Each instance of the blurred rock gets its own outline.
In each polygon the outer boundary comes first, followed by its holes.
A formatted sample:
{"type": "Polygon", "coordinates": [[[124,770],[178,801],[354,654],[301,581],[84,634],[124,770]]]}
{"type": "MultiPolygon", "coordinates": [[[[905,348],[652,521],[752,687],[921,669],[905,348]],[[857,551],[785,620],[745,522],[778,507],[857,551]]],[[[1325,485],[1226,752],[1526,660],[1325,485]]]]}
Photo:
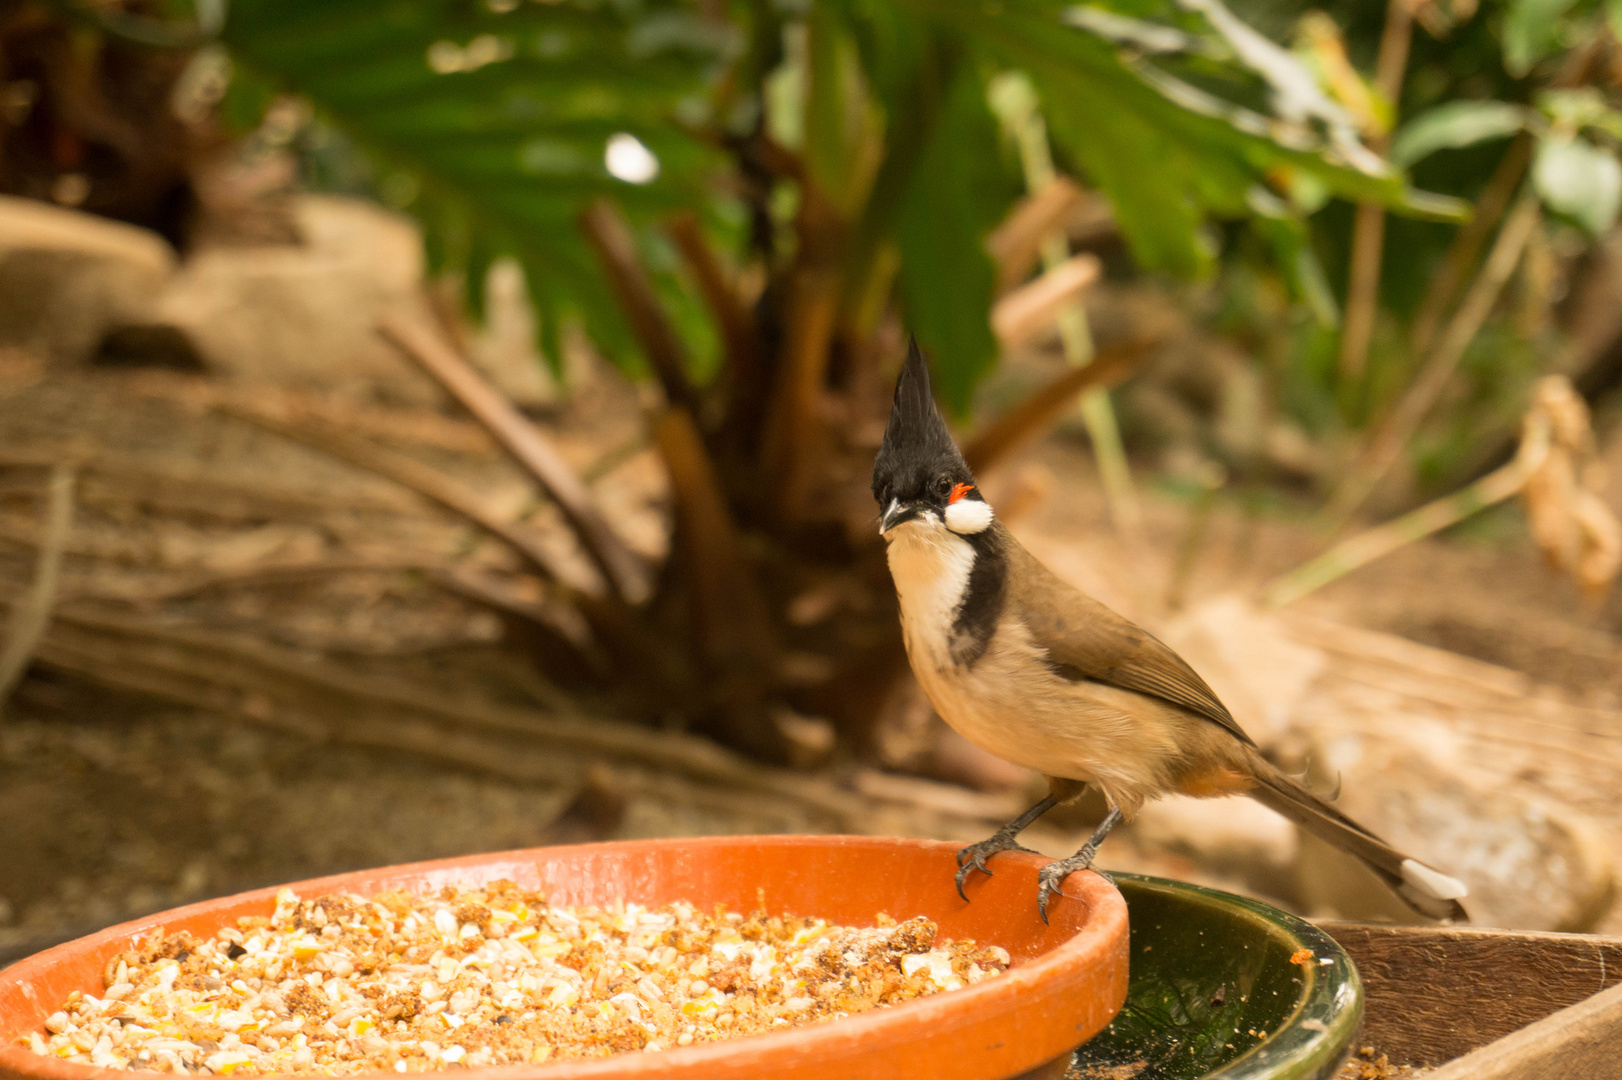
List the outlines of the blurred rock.
{"type": "Polygon", "coordinates": [[[1171,796],[1147,803],[1131,824],[1131,833],[1138,847],[1146,851],[1161,851],[1189,859],[1204,872],[1241,883],[1250,892],[1286,899],[1293,895],[1298,844],[1295,825],[1246,796],[1211,799],[1171,796]]]}
{"type": "Polygon", "coordinates": [[[547,825],[544,839],[547,844],[567,844],[596,842],[613,838],[625,822],[629,800],[621,784],[611,769],[600,763],[589,766],[586,770],[583,784],[554,820],[547,825]]]}
{"type": "Polygon", "coordinates": [[[798,769],[809,769],[824,764],[832,756],[837,744],[837,735],[833,724],[823,717],[805,715],[783,705],[770,710],[770,720],[781,739],[787,754],[790,767],[798,769]]]}
{"type": "Polygon", "coordinates": [[[424,258],[416,227],[403,217],[364,201],[326,196],[302,196],[293,208],[302,245],[224,246],[202,249],[185,263],[159,301],[161,320],[184,331],[196,344],[210,367],[228,378],[248,382],[268,382],[337,392],[344,396],[422,405],[439,399],[436,387],[376,334],[377,321],[389,311],[414,308],[427,314],[421,291],[424,258]]]}
{"type": "MultiPolygon", "coordinates": [[[[1323,791],[1341,783],[1338,807],[1398,848],[1467,883],[1471,892],[1463,902],[1474,924],[1518,929],[1578,932],[1590,930],[1607,914],[1613,900],[1615,862],[1595,827],[1575,812],[1555,808],[1509,786],[1485,782],[1431,747],[1398,738],[1348,734],[1315,742],[1313,757],[1314,786],[1323,791]]],[[[1302,836],[1298,892],[1304,908],[1315,913],[1330,911],[1347,918],[1422,922],[1361,865],[1313,838],[1302,836]]]]}
{"type": "Polygon", "coordinates": [[[1321,651],[1293,639],[1275,616],[1260,611],[1239,597],[1229,596],[1210,601],[1186,613],[1165,629],[1164,639],[1196,669],[1253,739],[1263,747],[1275,744],[1288,728],[1297,707],[1326,665],[1321,651]]]}
{"type": "Polygon", "coordinates": [[[502,258],[491,265],[485,283],[485,323],[472,342],[471,357],[503,394],[516,404],[525,407],[555,405],[561,390],[537,347],[538,327],[534,310],[530,303],[523,269],[516,259],[502,258]]]}
{"type": "Polygon", "coordinates": [[[133,367],[160,368],[185,372],[201,372],[207,369],[191,338],[174,326],[133,324],[115,327],[103,337],[91,359],[94,365],[104,367],[133,367]]]}
{"type": "Polygon", "coordinates": [[[0,196],[0,346],[14,346],[56,362],[78,362],[90,358],[108,331],[127,324],[151,322],[156,300],[175,267],[174,252],[162,237],[148,230],[31,200],[0,196]]]}

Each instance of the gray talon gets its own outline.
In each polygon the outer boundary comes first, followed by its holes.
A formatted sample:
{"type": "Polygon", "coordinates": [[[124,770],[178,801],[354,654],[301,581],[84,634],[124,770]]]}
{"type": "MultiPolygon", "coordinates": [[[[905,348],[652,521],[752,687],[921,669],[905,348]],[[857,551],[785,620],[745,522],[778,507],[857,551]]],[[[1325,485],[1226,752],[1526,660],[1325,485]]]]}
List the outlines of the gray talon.
{"type": "Polygon", "coordinates": [[[965,847],[957,852],[958,869],[954,877],[959,897],[968,902],[964,887],[967,877],[976,869],[990,876],[994,875],[985,862],[990,856],[1005,851],[1030,851],[1015,841],[1015,834],[1004,831],[1000,831],[988,839],[965,847]]]}
{"type": "Polygon", "coordinates": [[[1089,845],[1068,858],[1050,863],[1043,867],[1039,873],[1038,908],[1044,925],[1048,923],[1048,906],[1050,898],[1061,894],[1062,885],[1069,875],[1080,870],[1091,869],[1091,864],[1097,849],[1089,845]]]}

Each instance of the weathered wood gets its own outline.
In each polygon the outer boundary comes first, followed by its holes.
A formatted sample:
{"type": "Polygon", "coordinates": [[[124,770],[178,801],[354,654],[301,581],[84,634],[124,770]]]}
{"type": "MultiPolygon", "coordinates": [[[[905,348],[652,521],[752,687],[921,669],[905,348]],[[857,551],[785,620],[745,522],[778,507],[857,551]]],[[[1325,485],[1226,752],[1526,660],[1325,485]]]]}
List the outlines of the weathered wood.
{"type": "Polygon", "coordinates": [[[1452,1062],[1427,1075],[1427,1080],[1522,1080],[1527,1077],[1554,1080],[1615,1080],[1622,1077],[1622,986],[1617,986],[1555,1013],[1538,1022],[1452,1062]]]}
{"type": "MultiPolygon", "coordinates": [[[[1363,1040],[1402,1064],[1435,1066],[1462,1056],[1622,982],[1622,939],[1575,934],[1504,931],[1464,927],[1397,926],[1331,922],[1319,925],[1348,951],[1364,980],[1366,1003],[1363,1040]]],[[[1622,1052],[1612,1052],[1618,1069],[1622,1069],[1622,1052]]]]}

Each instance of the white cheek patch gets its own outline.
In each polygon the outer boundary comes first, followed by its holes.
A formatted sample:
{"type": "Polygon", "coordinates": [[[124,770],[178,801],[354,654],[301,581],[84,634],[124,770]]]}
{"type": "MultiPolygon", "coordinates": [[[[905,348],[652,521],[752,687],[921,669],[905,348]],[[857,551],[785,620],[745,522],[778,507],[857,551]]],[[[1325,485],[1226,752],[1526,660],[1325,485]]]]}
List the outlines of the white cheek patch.
{"type": "Polygon", "coordinates": [[[960,535],[970,535],[980,533],[990,526],[994,518],[993,510],[989,504],[979,499],[962,498],[945,508],[944,519],[947,528],[960,535]]]}

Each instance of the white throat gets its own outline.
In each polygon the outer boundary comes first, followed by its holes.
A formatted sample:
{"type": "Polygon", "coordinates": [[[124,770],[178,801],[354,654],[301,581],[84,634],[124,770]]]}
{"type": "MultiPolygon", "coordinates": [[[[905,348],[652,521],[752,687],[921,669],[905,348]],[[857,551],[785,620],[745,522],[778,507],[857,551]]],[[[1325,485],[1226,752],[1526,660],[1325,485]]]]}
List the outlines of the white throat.
{"type": "Polygon", "coordinates": [[[888,542],[887,559],[899,597],[904,640],[915,665],[923,663],[942,670],[952,665],[950,646],[957,614],[965,596],[975,558],[975,549],[931,512],[892,528],[885,536],[888,542]]]}

